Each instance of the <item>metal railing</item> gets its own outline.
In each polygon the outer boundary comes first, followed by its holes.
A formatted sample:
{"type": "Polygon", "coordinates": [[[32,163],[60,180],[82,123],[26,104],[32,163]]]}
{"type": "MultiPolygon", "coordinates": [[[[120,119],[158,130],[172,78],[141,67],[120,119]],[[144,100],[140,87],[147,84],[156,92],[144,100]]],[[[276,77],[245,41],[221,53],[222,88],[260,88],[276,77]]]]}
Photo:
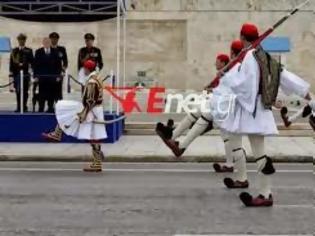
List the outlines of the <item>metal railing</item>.
{"type": "MultiPolygon", "coordinates": [[[[63,94],[67,99],[74,100],[81,100],[82,89],[85,85],[81,82],[74,76],[70,74],[66,71],[66,72],[63,78],[63,84],[62,88],[63,90],[63,94]],[[73,89],[74,86],[77,89],[73,89]]],[[[19,100],[20,106],[19,113],[24,114],[25,112],[23,104],[24,104],[24,89],[25,83],[24,79],[25,75],[22,69],[19,74],[19,87],[14,89],[19,89],[19,100]]],[[[2,102],[8,106],[13,104],[13,99],[17,104],[16,98],[14,99],[8,95],[4,90],[8,88],[14,84],[14,81],[10,81],[10,82],[6,84],[0,85],[0,89],[2,97],[2,102]]],[[[104,91],[104,96],[106,97],[104,106],[105,110],[111,112],[109,113],[114,113],[114,101],[110,95],[104,91]]],[[[116,83],[116,77],[112,70],[111,73],[105,76],[102,80],[105,84],[106,81],[106,86],[114,87],[116,83]]],[[[29,91],[34,91],[34,87],[36,83],[33,78],[31,81],[29,91]]],[[[35,95],[33,93],[33,98],[35,95]]],[[[8,108],[6,106],[6,111],[8,108]]],[[[11,90],[10,88],[10,92],[12,92],[11,90]]]]}
{"type": "Polygon", "coordinates": [[[115,9],[118,5],[123,13],[126,11],[126,2],[122,0],[110,1],[94,1],[84,2],[80,0],[78,1],[37,1],[16,1],[12,0],[10,1],[1,1],[0,6],[0,15],[17,15],[15,14],[24,15],[40,15],[44,14],[55,15],[76,15],[80,14],[95,15],[116,15],[117,13],[115,9]]]}

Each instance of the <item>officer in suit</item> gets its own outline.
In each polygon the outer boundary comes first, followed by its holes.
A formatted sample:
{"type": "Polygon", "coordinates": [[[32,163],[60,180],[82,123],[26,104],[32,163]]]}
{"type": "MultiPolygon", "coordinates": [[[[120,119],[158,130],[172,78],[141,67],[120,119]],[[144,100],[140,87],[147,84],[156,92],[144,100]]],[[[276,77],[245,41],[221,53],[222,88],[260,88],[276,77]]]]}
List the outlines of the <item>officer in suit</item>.
{"type": "Polygon", "coordinates": [[[32,49],[25,46],[27,38],[26,34],[19,34],[17,38],[19,46],[13,49],[10,56],[9,74],[10,82],[13,82],[13,86],[11,86],[10,91],[16,93],[16,98],[17,108],[15,112],[20,112],[21,110],[20,98],[21,88],[20,71],[23,71],[23,111],[27,112],[28,110],[27,103],[28,101],[30,81],[30,70],[32,69],[33,63],[34,58],[32,49]]]}
{"type": "Polygon", "coordinates": [[[102,69],[103,67],[103,63],[102,54],[100,49],[94,46],[95,35],[88,33],[84,35],[84,37],[86,46],[81,48],[79,51],[78,58],[79,81],[83,84],[86,82],[84,76],[83,66],[85,61],[90,60],[94,61],[96,64],[96,70],[98,71],[102,69]]]}
{"type": "MultiPolygon", "coordinates": [[[[68,58],[66,48],[63,46],[59,46],[58,44],[60,36],[59,35],[57,32],[53,32],[49,34],[49,37],[51,41],[51,47],[57,49],[59,58],[60,58],[62,65],[63,75],[64,75],[66,70],[68,66],[68,58]]],[[[62,76],[61,81],[57,83],[56,94],[56,101],[61,100],[63,99],[62,88],[63,82],[63,78],[64,76],[62,76]]]]}
{"type": "Polygon", "coordinates": [[[34,75],[35,81],[38,81],[39,85],[39,112],[44,112],[45,104],[47,100],[48,106],[48,113],[54,113],[54,104],[56,100],[56,92],[57,84],[61,82],[62,76],[62,63],[57,49],[51,47],[51,40],[47,37],[43,39],[43,47],[37,49],[35,53],[34,66],[34,75]]]}

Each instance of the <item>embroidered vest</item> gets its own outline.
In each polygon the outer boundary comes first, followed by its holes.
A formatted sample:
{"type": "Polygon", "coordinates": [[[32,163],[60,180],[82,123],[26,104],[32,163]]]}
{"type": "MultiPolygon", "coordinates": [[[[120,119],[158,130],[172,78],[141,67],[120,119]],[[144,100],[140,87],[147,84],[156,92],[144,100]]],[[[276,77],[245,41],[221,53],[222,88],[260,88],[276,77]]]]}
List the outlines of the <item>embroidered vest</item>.
{"type": "Polygon", "coordinates": [[[257,61],[259,65],[260,70],[259,93],[261,96],[262,102],[265,109],[272,109],[272,105],[275,103],[278,93],[280,82],[280,74],[282,69],[281,64],[271,57],[271,55],[266,52],[260,47],[258,47],[254,52],[254,54],[253,54],[257,61]]]}
{"type": "MultiPolygon", "coordinates": [[[[89,80],[88,78],[87,84],[91,83],[95,84],[93,91],[91,91],[93,95],[93,98],[91,98],[95,101],[95,105],[101,105],[103,101],[103,87],[102,83],[98,77],[96,76],[98,76],[96,72],[94,72],[89,75],[89,80]]],[[[88,89],[88,87],[87,85],[85,89],[88,89]]],[[[86,92],[83,93],[86,94],[86,92]]]]}

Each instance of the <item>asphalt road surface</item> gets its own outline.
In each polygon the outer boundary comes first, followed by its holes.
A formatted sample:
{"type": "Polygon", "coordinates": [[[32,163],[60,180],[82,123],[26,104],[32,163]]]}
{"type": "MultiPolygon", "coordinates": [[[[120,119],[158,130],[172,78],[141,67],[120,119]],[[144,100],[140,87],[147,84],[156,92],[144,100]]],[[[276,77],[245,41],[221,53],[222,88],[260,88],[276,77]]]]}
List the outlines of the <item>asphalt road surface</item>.
{"type": "MultiPolygon", "coordinates": [[[[82,163],[64,163],[0,162],[0,236],[85,236],[144,235],[149,236],[204,235],[312,235],[314,231],[314,177],[312,164],[277,164],[278,172],[274,177],[274,192],[275,204],[273,208],[256,209],[243,207],[238,198],[239,190],[227,190],[222,183],[223,174],[214,174],[210,164],[175,163],[153,164],[104,163],[105,171],[99,174],[93,173],[85,173],[80,170],[82,163]]],[[[250,191],[255,192],[255,164],[249,166],[250,191]]]]}

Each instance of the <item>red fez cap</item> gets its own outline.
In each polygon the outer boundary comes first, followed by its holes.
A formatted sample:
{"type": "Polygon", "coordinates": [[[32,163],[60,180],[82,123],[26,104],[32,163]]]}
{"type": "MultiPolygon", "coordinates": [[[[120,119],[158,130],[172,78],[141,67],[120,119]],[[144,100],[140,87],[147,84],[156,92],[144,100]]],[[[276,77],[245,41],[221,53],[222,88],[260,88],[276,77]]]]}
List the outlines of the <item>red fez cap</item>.
{"type": "Polygon", "coordinates": [[[249,23],[245,23],[245,25],[244,23],[241,29],[241,35],[242,35],[246,37],[248,37],[252,39],[257,39],[259,36],[258,27],[253,24],[249,23]]]}
{"type": "Polygon", "coordinates": [[[216,59],[221,61],[222,62],[227,63],[225,64],[229,63],[230,59],[228,55],[224,54],[219,54],[216,59]]]}
{"type": "Polygon", "coordinates": [[[86,60],[83,65],[83,67],[89,70],[90,71],[91,71],[95,70],[96,66],[96,63],[92,60],[86,60]]]}
{"type": "Polygon", "coordinates": [[[231,50],[236,53],[237,53],[241,52],[244,46],[242,42],[240,40],[236,40],[232,42],[231,45],[231,50]]]}

